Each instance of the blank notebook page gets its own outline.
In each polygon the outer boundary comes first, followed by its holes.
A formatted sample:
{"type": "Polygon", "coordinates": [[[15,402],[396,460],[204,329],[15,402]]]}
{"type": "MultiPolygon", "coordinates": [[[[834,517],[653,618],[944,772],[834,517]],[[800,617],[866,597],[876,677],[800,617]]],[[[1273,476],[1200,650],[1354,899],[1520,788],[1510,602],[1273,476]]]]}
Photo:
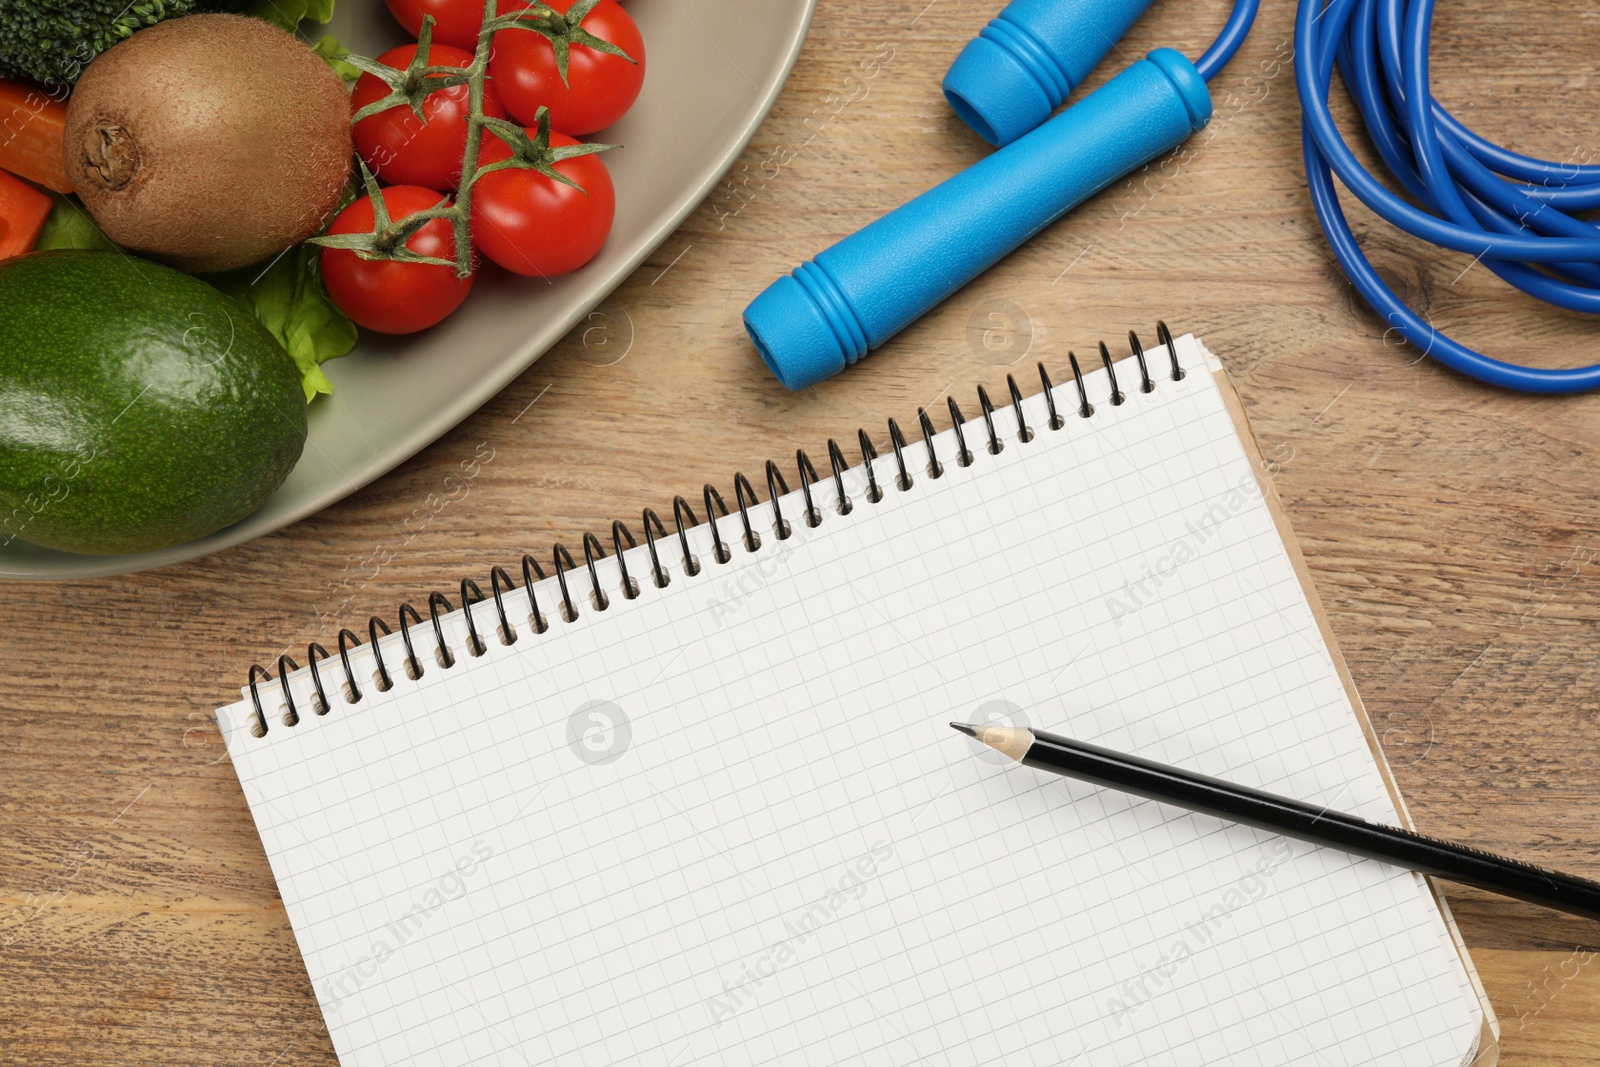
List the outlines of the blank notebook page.
{"type": "Polygon", "coordinates": [[[1133,362],[1118,365],[1126,402],[1114,407],[1104,370],[1085,377],[1095,413],[1082,419],[1072,381],[1055,390],[1063,427],[1051,429],[1043,393],[1022,405],[1033,439],[1022,441],[1010,406],[995,410],[996,455],[981,417],[964,425],[972,464],[960,467],[952,430],[933,438],[944,474],[934,478],[921,440],[904,450],[912,485],[901,489],[892,451],[872,466],[882,497],[875,503],[863,467],[845,473],[846,516],[832,476],[813,487],[821,525],[809,527],[798,491],[778,501],[790,535],[779,539],[770,501],[749,510],[759,548],[746,547],[737,509],[717,527],[733,558],[718,564],[705,524],[688,531],[701,572],[688,576],[676,532],[656,541],[670,584],[657,588],[644,546],[624,557],[639,595],[626,599],[614,557],[597,569],[609,606],[597,611],[583,561],[567,575],[578,618],[563,620],[554,579],[534,588],[549,631],[536,634],[520,587],[504,599],[518,640],[502,645],[493,600],[472,608],[488,651],[472,657],[460,613],[442,619],[455,666],[441,667],[426,612],[410,633],[425,673],[408,679],[399,633],[381,644],[394,687],[379,693],[369,647],[352,655],[363,699],[347,704],[337,656],[322,665],[333,708],[318,716],[308,673],[289,676],[300,721],[287,725],[277,681],[261,686],[269,731],[259,738],[248,698],[218,714],[341,1064],[719,1064],[1460,1064],[1474,1046],[1483,1017],[1426,884],[1412,873],[1018,767],[948,728],[950,720],[1025,723],[1390,823],[1397,815],[1199,343],[1186,337],[1177,346],[1188,375],[1141,394],[1133,362]]]}

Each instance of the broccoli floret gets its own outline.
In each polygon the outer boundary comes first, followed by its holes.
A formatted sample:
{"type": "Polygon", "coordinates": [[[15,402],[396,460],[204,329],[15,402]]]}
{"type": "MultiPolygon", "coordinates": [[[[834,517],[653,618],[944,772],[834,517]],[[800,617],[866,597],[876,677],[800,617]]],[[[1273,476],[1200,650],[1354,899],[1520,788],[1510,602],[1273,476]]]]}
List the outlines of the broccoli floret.
{"type": "Polygon", "coordinates": [[[50,86],[71,85],[92,58],[144,27],[196,10],[212,10],[229,5],[203,0],[68,0],[0,0],[0,77],[25,77],[50,86]]]}

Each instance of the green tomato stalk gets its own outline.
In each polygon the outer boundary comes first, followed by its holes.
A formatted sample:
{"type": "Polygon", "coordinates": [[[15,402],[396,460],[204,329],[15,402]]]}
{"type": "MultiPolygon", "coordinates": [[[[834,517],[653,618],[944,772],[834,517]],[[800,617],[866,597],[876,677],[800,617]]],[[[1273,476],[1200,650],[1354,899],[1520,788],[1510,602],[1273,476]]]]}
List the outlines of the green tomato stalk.
{"type": "Polygon", "coordinates": [[[361,258],[453,266],[459,278],[472,272],[471,207],[475,183],[485,174],[508,168],[530,169],[585,193],[582,187],[553,168],[562,160],[609,150],[617,145],[584,143],[551,148],[549,110],[541,106],[536,115],[536,132],[532,138],[518,124],[484,114],[484,89],[494,33],[511,27],[539,33],[551,41],[559,74],[566,83],[570,45],[578,44],[636,62],[619,48],[582,29],[580,22],[600,0],[577,0],[564,16],[538,0],[529,8],[498,16],[495,0],[484,0],[484,14],[472,62],[466,68],[428,64],[434,17],[424,16],[413,60],[403,72],[357,54],[343,57],[348,63],[386,83],[390,93],[353,114],[352,124],[395,107],[406,106],[421,120],[427,94],[465,84],[468,88],[469,112],[461,181],[454,203],[447,198],[435,206],[397,221],[389,218],[375,176],[358,160],[365,191],[373,202],[374,225],[372,233],[328,235],[310,239],[321,246],[352,250],[361,258]],[[434,219],[448,219],[453,231],[455,254],[452,260],[420,255],[405,246],[418,229],[434,219]],[[480,167],[478,162],[486,129],[512,149],[510,158],[480,167]]]}

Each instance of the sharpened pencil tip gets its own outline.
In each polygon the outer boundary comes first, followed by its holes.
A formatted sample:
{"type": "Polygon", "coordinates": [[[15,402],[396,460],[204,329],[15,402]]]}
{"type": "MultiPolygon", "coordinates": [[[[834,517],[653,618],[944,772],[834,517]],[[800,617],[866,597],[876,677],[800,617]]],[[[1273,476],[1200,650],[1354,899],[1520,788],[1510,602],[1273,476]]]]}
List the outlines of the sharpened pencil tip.
{"type": "Polygon", "coordinates": [[[1026,728],[966,724],[952,721],[950,727],[971,737],[1020,763],[1036,737],[1026,728]]]}

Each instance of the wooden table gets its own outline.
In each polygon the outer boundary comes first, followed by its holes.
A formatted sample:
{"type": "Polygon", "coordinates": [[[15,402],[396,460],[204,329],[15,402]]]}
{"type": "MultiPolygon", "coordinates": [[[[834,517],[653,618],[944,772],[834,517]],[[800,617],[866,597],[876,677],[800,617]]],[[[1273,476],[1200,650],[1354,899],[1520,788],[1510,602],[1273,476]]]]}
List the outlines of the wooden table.
{"type": "MultiPolygon", "coordinates": [[[[1203,337],[1234,374],[1337,631],[1420,828],[1600,877],[1600,663],[1596,619],[1600,595],[1600,398],[1537,399],[1496,392],[1445,372],[1391,339],[1345,283],[1317,229],[1304,188],[1290,52],[1292,4],[1271,0],[1238,60],[1214,84],[1218,115],[1184,164],[1156,167],[1097,197],[846,374],[801,395],[786,393],[761,366],[740,330],[739,310],[771,278],[985,152],[944,106],[936,83],[978,16],[953,0],[822,0],[807,46],[779,103],[725,183],[590,320],[465,423],[396,471],[321,514],[277,534],[191,564],[101,581],[6,586],[0,686],[0,1063],[332,1065],[334,1056],[249,814],[216,732],[211,709],[233,699],[248,667],[413,600],[592,529],[713,481],[729,493],[732,473],[866,427],[882,440],[885,414],[907,420],[951,389],[964,400],[1043,359],[1061,381],[1068,349],[1089,353],[1102,337],[1120,354],[1130,327],[1151,343],[1156,318],[1203,337]]],[[[1526,152],[1588,161],[1600,153],[1593,92],[1595,12],[1576,0],[1502,7],[1442,4],[1435,52],[1437,95],[1480,131],[1526,152]]],[[[1447,892],[1504,1027],[1503,1064],[1600,1063],[1600,974],[1592,925],[1452,886],[1447,892]]],[[[1380,270],[1437,323],[1488,351],[1566,363],[1595,359],[1591,325],[1512,293],[1478,264],[1421,247],[1356,209],[1351,218],[1380,270]]],[[[1160,1],[1119,49],[1128,58],[1167,44],[1197,55],[1224,17],[1222,0],[1160,1]]]]}

